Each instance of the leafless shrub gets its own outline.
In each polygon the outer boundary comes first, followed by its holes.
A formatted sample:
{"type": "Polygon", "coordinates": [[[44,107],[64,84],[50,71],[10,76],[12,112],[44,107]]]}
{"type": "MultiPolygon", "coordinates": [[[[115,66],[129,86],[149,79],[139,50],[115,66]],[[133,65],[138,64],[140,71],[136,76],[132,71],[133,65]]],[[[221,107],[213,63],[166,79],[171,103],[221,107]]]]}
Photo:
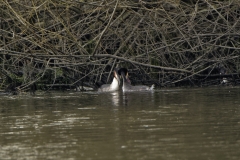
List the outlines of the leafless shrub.
{"type": "Polygon", "coordinates": [[[0,60],[1,64],[0,68],[1,88],[6,88],[9,83],[15,83],[14,87],[21,91],[27,90],[35,82],[47,84],[67,84],[73,86],[82,84],[92,86],[99,81],[109,82],[112,68],[119,67],[127,67],[130,71],[131,78],[137,82],[140,78],[142,83],[153,82],[163,86],[180,82],[188,81],[194,84],[215,74],[219,74],[224,69],[224,75],[238,76],[240,65],[239,51],[240,47],[240,38],[239,34],[240,24],[240,5],[238,1],[198,0],[147,1],[147,0],[126,1],[114,0],[99,1],[37,0],[3,0],[0,6],[0,60]],[[213,72],[217,68],[218,72],[213,72]]]}

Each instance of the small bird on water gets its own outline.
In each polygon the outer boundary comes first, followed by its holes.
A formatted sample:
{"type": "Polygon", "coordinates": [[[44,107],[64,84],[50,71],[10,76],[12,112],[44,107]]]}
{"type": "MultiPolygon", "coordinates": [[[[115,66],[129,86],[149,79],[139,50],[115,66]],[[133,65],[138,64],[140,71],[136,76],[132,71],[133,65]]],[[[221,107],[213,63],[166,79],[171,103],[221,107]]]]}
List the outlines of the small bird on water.
{"type": "Polygon", "coordinates": [[[115,68],[113,72],[114,77],[112,83],[110,84],[105,84],[101,86],[98,90],[98,92],[108,92],[117,91],[119,90],[120,82],[120,76],[118,74],[118,70],[115,68]]]}
{"type": "Polygon", "coordinates": [[[122,68],[118,70],[118,74],[121,75],[121,76],[123,80],[122,90],[123,92],[136,91],[150,91],[154,90],[154,83],[151,87],[143,85],[137,85],[135,86],[131,85],[131,82],[128,75],[128,70],[126,68],[122,68]]]}

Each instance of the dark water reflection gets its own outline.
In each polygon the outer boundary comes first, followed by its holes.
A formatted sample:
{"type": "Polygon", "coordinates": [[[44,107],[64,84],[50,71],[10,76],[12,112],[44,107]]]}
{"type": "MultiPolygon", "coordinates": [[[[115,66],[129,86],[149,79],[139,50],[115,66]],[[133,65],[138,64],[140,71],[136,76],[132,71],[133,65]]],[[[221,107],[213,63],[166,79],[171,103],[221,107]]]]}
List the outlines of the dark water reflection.
{"type": "Polygon", "coordinates": [[[209,88],[207,89],[185,89],[161,90],[153,92],[137,93],[130,93],[124,94],[120,92],[113,93],[99,94],[95,92],[83,93],[69,93],[69,92],[30,96],[0,96],[0,159],[109,159],[165,159],[169,160],[182,159],[192,159],[196,160],[209,159],[240,159],[240,88],[209,88]]]}

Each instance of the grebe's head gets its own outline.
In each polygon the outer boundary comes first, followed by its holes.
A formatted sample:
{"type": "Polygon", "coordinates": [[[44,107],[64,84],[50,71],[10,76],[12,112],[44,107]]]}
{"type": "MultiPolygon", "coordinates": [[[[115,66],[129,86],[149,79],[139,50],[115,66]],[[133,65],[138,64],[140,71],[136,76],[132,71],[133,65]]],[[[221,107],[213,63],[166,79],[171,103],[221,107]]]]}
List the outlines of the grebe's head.
{"type": "Polygon", "coordinates": [[[118,74],[121,75],[121,76],[123,79],[125,81],[130,84],[131,84],[131,81],[129,79],[128,70],[125,68],[121,68],[118,70],[118,74]]]}

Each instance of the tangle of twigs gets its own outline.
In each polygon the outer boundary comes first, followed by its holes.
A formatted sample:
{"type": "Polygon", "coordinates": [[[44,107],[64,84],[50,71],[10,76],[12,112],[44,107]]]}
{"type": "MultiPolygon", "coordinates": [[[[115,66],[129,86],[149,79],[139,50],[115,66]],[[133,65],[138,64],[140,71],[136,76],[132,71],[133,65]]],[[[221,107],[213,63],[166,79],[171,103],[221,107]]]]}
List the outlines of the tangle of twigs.
{"type": "Polygon", "coordinates": [[[219,78],[230,77],[237,82],[240,69],[240,5],[238,1],[198,0],[188,0],[184,1],[176,0],[167,1],[163,0],[148,1],[144,0],[129,1],[125,0],[86,1],[82,0],[77,1],[59,0],[3,0],[0,6],[0,75],[1,89],[12,88],[22,91],[28,90],[36,83],[43,88],[47,86],[78,86],[83,85],[93,87],[100,81],[106,83],[110,81],[111,70],[116,67],[125,67],[129,69],[133,83],[152,83],[163,86],[184,83],[196,85],[215,84],[208,80],[212,77],[219,78]]]}

